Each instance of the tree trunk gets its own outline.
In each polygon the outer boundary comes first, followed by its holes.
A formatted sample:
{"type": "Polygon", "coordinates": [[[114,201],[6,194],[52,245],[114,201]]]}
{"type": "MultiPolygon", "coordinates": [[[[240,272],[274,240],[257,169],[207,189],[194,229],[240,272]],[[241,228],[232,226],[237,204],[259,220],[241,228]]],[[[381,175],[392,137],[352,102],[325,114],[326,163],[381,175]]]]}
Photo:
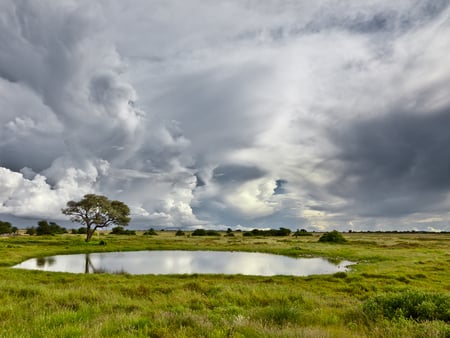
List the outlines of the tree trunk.
{"type": "Polygon", "coordinates": [[[95,231],[95,227],[94,229],[92,229],[89,227],[88,226],[87,231],[86,240],[84,241],[88,242],[90,241],[95,231]]]}

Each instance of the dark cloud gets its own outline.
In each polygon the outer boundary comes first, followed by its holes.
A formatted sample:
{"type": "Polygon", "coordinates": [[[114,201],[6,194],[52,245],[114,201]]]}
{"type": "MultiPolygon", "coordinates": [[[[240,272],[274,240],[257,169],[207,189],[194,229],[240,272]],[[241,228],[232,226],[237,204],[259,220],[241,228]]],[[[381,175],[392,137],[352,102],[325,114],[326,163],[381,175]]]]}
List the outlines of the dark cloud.
{"type": "Polygon", "coordinates": [[[206,184],[199,175],[198,173],[195,174],[196,180],[196,187],[202,187],[206,185],[206,184]]]}
{"type": "Polygon", "coordinates": [[[161,226],[241,226],[361,229],[398,228],[407,227],[432,228],[448,222],[449,180],[446,152],[448,119],[450,67],[448,61],[450,28],[448,1],[375,0],[367,2],[348,0],[289,1],[191,0],[160,0],[100,1],[74,0],[70,2],[5,0],[0,3],[0,213],[13,217],[58,218],[64,202],[94,191],[130,203],[134,221],[161,226]]]}
{"type": "MultiPolygon", "coordinates": [[[[337,29],[341,29],[362,34],[382,34],[391,33],[395,34],[404,33],[417,26],[433,20],[444,12],[450,5],[448,1],[442,0],[437,1],[431,0],[426,1],[416,1],[405,8],[401,3],[397,6],[386,6],[386,4],[380,3],[374,6],[355,6],[351,3],[347,11],[340,11],[334,6],[325,7],[316,12],[315,16],[301,29],[296,29],[299,31],[311,31],[318,32],[324,30],[337,29]]],[[[341,6],[348,6],[348,3],[342,1],[341,6]]]]}
{"type": "Polygon", "coordinates": [[[255,166],[237,165],[224,165],[218,167],[214,169],[213,173],[213,177],[214,181],[223,184],[240,184],[263,177],[268,173],[262,169],[255,166]]]}
{"type": "Polygon", "coordinates": [[[330,190],[335,194],[353,202],[351,206],[355,211],[363,215],[375,216],[402,215],[427,210],[444,197],[450,188],[450,159],[448,147],[450,143],[450,135],[447,131],[450,124],[450,107],[437,112],[410,113],[402,112],[394,112],[385,116],[367,119],[353,123],[342,130],[333,132],[333,141],[339,147],[338,160],[342,166],[341,173],[330,186],[330,190]]]}
{"type": "Polygon", "coordinates": [[[276,187],[274,191],[274,194],[285,194],[286,192],[286,191],[285,187],[288,182],[288,181],[282,179],[278,179],[277,181],[276,179],[276,187]]]}

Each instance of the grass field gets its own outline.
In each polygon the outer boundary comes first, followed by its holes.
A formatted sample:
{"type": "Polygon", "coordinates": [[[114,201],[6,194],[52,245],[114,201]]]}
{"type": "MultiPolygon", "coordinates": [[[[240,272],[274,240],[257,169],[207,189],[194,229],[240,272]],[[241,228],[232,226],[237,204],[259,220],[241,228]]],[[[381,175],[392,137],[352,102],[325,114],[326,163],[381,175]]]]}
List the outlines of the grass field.
{"type": "Polygon", "coordinates": [[[122,236],[103,234],[96,235],[91,243],[85,243],[82,235],[59,235],[51,237],[19,236],[0,238],[0,337],[450,337],[450,234],[392,233],[345,233],[348,242],[344,244],[317,243],[319,234],[309,237],[243,237],[239,232],[232,237],[175,237],[174,232],[164,231],[155,236],[122,236]],[[331,275],[300,277],[283,276],[267,277],[232,275],[174,275],[168,276],[52,273],[14,269],[9,267],[29,258],[58,254],[159,249],[259,251],[301,257],[319,256],[336,260],[345,259],[358,262],[350,272],[331,275]],[[98,245],[103,240],[107,245],[98,245]]]}

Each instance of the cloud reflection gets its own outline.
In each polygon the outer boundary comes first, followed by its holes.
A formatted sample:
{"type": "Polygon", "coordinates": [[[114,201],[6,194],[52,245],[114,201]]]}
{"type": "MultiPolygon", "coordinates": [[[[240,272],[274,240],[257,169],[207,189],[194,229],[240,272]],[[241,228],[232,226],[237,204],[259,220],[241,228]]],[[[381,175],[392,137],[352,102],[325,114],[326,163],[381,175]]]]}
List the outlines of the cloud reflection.
{"type": "Polygon", "coordinates": [[[122,252],[64,255],[48,257],[47,259],[31,259],[13,267],[27,269],[79,273],[100,273],[159,274],[235,274],[264,276],[283,275],[304,276],[318,274],[330,274],[341,271],[347,271],[348,267],[352,262],[342,261],[335,264],[323,258],[294,258],[278,255],[259,253],[211,251],[137,251],[133,252],[122,252]]]}

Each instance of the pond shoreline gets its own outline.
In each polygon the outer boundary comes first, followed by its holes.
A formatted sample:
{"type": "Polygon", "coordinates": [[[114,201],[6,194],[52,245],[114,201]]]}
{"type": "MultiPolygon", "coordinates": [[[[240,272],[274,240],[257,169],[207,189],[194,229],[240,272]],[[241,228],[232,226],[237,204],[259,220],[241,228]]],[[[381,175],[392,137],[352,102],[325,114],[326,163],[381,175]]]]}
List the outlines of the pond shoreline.
{"type": "Polygon", "coordinates": [[[305,276],[346,272],[350,269],[347,267],[356,263],[348,261],[337,262],[318,257],[312,258],[294,258],[286,256],[266,253],[233,251],[187,250],[141,250],[135,251],[101,252],[93,253],[60,255],[32,258],[12,267],[15,268],[59,272],[82,273],[125,273],[134,275],[147,274],[161,275],[194,274],[211,274],[267,276],[285,275],[290,276],[305,276]]]}

